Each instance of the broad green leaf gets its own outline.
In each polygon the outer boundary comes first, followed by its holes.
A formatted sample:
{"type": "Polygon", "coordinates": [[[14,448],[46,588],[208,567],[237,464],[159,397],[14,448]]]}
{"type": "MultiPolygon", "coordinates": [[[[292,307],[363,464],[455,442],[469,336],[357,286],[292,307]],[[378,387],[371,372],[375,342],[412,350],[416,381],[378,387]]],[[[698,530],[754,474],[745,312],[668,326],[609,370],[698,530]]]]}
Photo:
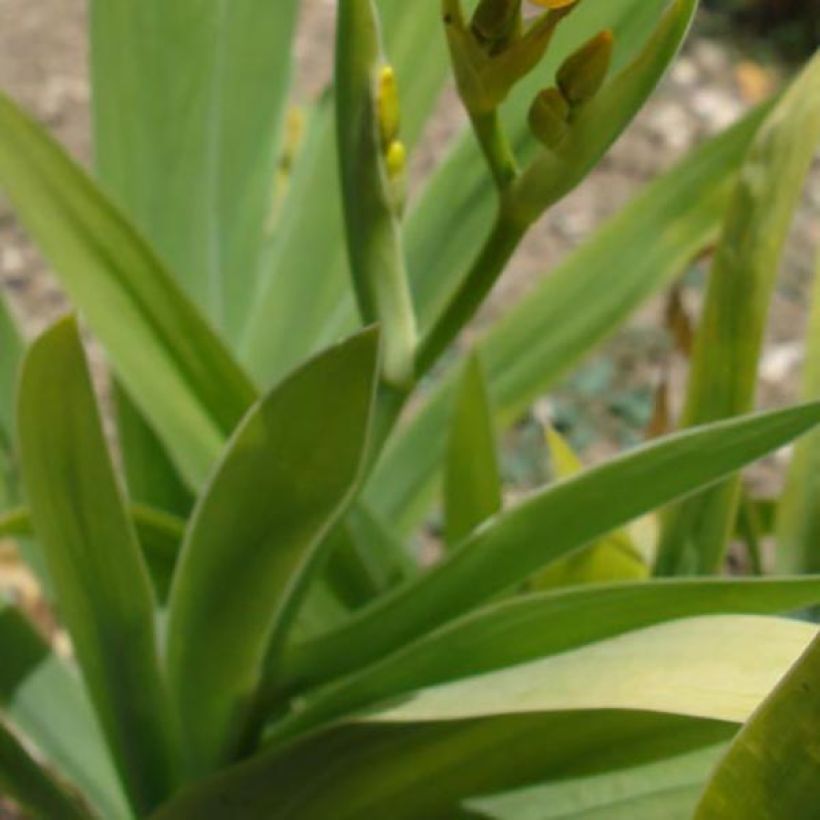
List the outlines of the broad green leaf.
{"type": "Polygon", "coordinates": [[[218,324],[235,334],[252,302],[265,222],[269,213],[282,112],[288,92],[292,41],[298,6],[297,0],[217,0],[190,0],[184,3],[168,3],[161,0],[95,0],[91,5],[92,74],[97,165],[101,179],[147,237],[167,259],[187,291],[218,324]]]}
{"type": "Polygon", "coordinates": [[[631,633],[549,658],[416,693],[404,703],[364,715],[291,745],[274,744],[251,759],[188,789],[156,816],[164,820],[179,817],[227,818],[226,808],[247,818],[459,817],[456,807],[468,797],[548,778],[616,769],[726,740],[728,726],[745,721],[811,640],[812,626],[782,619],[714,616],[674,622],[631,633]],[[667,720],[664,734],[655,734],[667,720]]]}
{"type": "Polygon", "coordinates": [[[55,270],[69,294],[107,350],[118,379],[170,451],[175,463],[191,486],[200,486],[226,438],[255,397],[255,390],[215,334],[181,292],[157,257],[79,167],[37,126],[6,98],[0,95],[0,189],[8,195],[18,215],[55,270]]]}
{"type": "Polygon", "coordinates": [[[5,796],[13,799],[25,809],[40,817],[56,820],[78,820],[91,816],[74,794],[73,795],[36,761],[30,752],[16,735],[8,729],[0,718],[0,791],[5,796]]]}
{"type": "Polygon", "coordinates": [[[415,317],[409,291],[399,222],[400,204],[395,186],[404,179],[405,169],[391,169],[388,154],[394,147],[401,152],[406,150],[393,131],[398,129],[398,112],[387,113],[386,109],[397,104],[393,69],[386,69],[379,21],[373,0],[338,0],[335,75],[335,115],[345,233],[351,274],[360,314],[364,322],[381,324],[384,379],[398,388],[408,387],[413,379],[416,334],[415,317]],[[385,82],[385,69],[391,81],[385,82]]]}
{"type": "Polygon", "coordinates": [[[726,740],[734,731],[733,725],[646,713],[597,711],[593,712],[514,715],[479,720],[395,725],[355,723],[330,729],[275,753],[261,756],[190,787],[157,813],[156,820],[180,820],[195,817],[205,820],[231,820],[238,814],[248,820],[353,820],[380,817],[403,820],[464,818],[462,802],[471,796],[520,787],[549,777],[557,780],[620,769],[650,759],[675,755],[726,740]]]}
{"type": "Polygon", "coordinates": [[[646,710],[739,723],[746,721],[817,634],[815,625],[786,619],[739,615],[716,615],[670,622],[629,633],[562,654],[419,691],[403,703],[367,715],[366,720],[391,723],[469,719],[507,713],[517,714],[592,709],[646,710]]]}
{"type": "MultiPolygon", "coordinates": [[[[540,572],[528,582],[529,589],[544,589],[588,583],[604,583],[610,581],[639,579],[648,577],[649,569],[626,529],[614,532],[580,552],[555,563],[540,572]]],[[[584,466],[564,437],[550,425],[545,432],[554,476],[558,479],[568,478],[582,471],[584,466]]]]}
{"type": "Polygon", "coordinates": [[[479,797],[468,800],[465,807],[480,817],[495,820],[550,820],[554,818],[584,820],[661,820],[690,820],[705,782],[719,757],[725,750],[725,745],[716,745],[667,759],[606,773],[526,787],[509,793],[479,797]]]}
{"type": "Polygon", "coordinates": [[[445,532],[447,543],[452,547],[471,533],[475,528],[502,508],[502,489],[492,416],[482,367],[478,356],[470,356],[461,375],[452,415],[445,467],[444,490],[446,525],[445,532]]]}
{"type": "Polygon", "coordinates": [[[0,666],[0,713],[10,726],[33,743],[43,761],[80,791],[103,818],[128,818],[132,816],[126,805],[121,785],[85,690],[72,670],[54,654],[46,642],[17,610],[7,605],[0,598],[0,645],[3,649],[3,662],[0,666]]]}
{"type": "MultiPolygon", "coordinates": [[[[816,578],[770,580],[691,580],[617,584],[520,596],[480,609],[423,637],[306,699],[301,722],[310,724],[404,694],[415,689],[483,673],[561,653],[634,630],[672,620],[708,614],[736,613],[767,614],[796,610],[820,599],[820,579],[816,578]]],[[[291,691],[310,687],[314,682],[310,665],[299,665],[308,659],[295,651],[287,658],[284,676],[291,691]]]]}
{"type": "Polygon", "coordinates": [[[722,478],[807,431],[820,421],[820,405],[815,404],[718,423],[679,434],[636,449],[578,476],[546,488],[476,532],[428,573],[406,584],[355,615],[349,623],[316,640],[305,650],[332,675],[349,671],[387,653],[400,644],[426,632],[525,580],[539,569],[644,514],[722,478]]]}
{"type": "MultiPolygon", "coordinates": [[[[796,445],[786,485],[777,514],[776,528],[778,548],[776,554],[778,569],[800,572],[810,572],[813,568],[820,569],[820,437],[813,433],[796,445]]],[[[806,342],[806,355],[803,375],[802,394],[808,398],[820,396],[820,257],[813,289],[811,313],[806,342]]]]}
{"type": "Polygon", "coordinates": [[[820,636],[811,645],[739,733],[711,780],[695,815],[696,820],[768,820],[773,817],[794,820],[809,820],[816,815],[820,800],[820,636]]]}
{"type": "MultiPolygon", "coordinates": [[[[820,54],[796,80],[766,120],[745,159],[728,211],[712,268],[702,322],[696,340],[683,420],[685,425],[696,425],[750,411],[755,403],[759,360],[781,255],[809,168],[820,141],[820,54]]],[[[737,514],[740,490],[737,477],[669,511],[664,524],[657,565],[659,574],[710,573],[720,569],[737,514]]]]}
{"type": "Polygon", "coordinates": [[[24,484],[38,543],[43,549],[60,616],[69,633],[77,659],[132,806],[140,812],[152,809],[173,787],[177,776],[174,731],[158,657],[154,598],[148,574],[107,449],[85,359],[74,319],[63,319],[40,337],[31,347],[23,363],[18,406],[19,443],[24,484]]]}
{"type": "MultiPolygon", "coordinates": [[[[530,403],[600,341],[613,331],[645,298],[671,280],[717,234],[736,171],[764,112],[757,112],[730,131],[705,145],[666,175],[655,182],[598,231],[593,238],[550,273],[538,287],[486,333],[477,345],[486,370],[491,400],[503,424],[513,421],[530,403]]],[[[408,426],[396,436],[368,487],[368,496],[374,509],[388,520],[411,526],[426,509],[425,501],[440,465],[453,380],[449,379],[438,388],[408,426]]]]}
{"type": "Polygon", "coordinates": [[[231,759],[241,743],[266,656],[275,661],[306,590],[326,556],[318,548],[346,505],[357,483],[366,442],[377,367],[378,335],[371,329],[309,361],[253,408],[236,432],[190,521],[171,592],[168,631],[168,674],[175,706],[181,719],[189,769],[200,775],[231,759]]]}

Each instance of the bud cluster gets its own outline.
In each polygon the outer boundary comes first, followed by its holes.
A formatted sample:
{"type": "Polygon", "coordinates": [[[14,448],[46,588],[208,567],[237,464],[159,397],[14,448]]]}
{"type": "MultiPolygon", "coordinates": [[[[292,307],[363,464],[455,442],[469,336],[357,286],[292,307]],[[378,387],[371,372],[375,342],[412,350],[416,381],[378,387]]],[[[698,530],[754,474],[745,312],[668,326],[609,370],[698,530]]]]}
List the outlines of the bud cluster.
{"type": "Polygon", "coordinates": [[[530,108],[529,121],[532,132],[549,149],[559,148],[569,134],[573,114],[596,96],[605,81],[611,63],[614,40],[611,31],[603,31],[591,39],[563,63],[556,76],[556,85],[540,92],[530,108]]]}
{"type": "Polygon", "coordinates": [[[481,0],[469,22],[465,19],[460,0],[443,0],[444,19],[458,88],[465,105],[472,116],[486,115],[496,110],[516,83],[534,69],[543,57],[559,23],[581,0],[531,0],[532,4],[547,10],[530,21],[524,21],[522,11],[522,0],[481,0]]]}

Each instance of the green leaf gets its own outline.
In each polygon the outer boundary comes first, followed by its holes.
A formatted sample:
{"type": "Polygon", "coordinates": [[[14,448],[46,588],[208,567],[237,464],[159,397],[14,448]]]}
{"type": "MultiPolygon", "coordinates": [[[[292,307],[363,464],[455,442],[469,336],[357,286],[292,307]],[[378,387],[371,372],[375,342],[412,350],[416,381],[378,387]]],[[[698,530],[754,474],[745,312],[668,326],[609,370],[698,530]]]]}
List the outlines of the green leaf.
{"type": "Polygon", "coordinates": [[[555,777],[615,769],[725,740],[731,730],[726,726],[744,721],[811,640],[812,626],[786,620],[736,616],[689,619],[635,632],[546,659],[420,692],[402,704],[363,716],[288,746],[274,745],[245,762],[191,787],[156,815],[159,820],[187,817],[221,818],[232,812],[246,818],[458,817],[457,806],[471,796],[555,777]]]}
{"type": "Polygon", "coordinates": [[[169,513],[188,516],[193,503],[192,496],[171,460],[168,451],[137,408],[114,380],[113,391],[116,417],[117,437],[122,454],[124,475],[130,498],[137,502],[164,510],[169,513]]]}
{"type": "MultiPolygon", "coordinates": [[[[132,505],[128,509],[133,525],[135,529],[158,596],[162,600],[166,599],[184,533],[185,521],[160,510],[143,505],[132,505]]],[[[27,538],[34,534],[28,508],[17,508],[0,516],[0,537],[27,538]]]]}
{"type": "Polygon", "coordinates": [[[43,550],[61,619],[67,628],[93,702],[134,810],[147,812],[172,790],[177,776],[172,722],[159,664],[155,619],[155,602],[147,572],[106,445],[86,363],[75,322],[66,318],[52,327],[32,345],[23,364],[18,407],[19,439],[23,476],[36,536],[43,550]]]}
{"type": "Polygon", "coordinates": [[[820,800],[820,652],[819,636],[742,729],[712,778],[695,815],[696,820],[711,820],[787,818],[791,820],[810,820],[816,813],[820,800]]]}
{"type": "Polygon", "coordinates": [[[254,407],[235,434],[190,522],[171,591],[168,632],[168,671],[174,702],[182,723],[190,770],[201,774],[231,759],[242,740],[266,655],[274,662],[308,586],[325,557],[317,548],[344,509],[359,478],[376,376],[378,337],[371,329],[311,360],[254,407]]]}
{"type": "MultiPolygon", "coordinates": [[[[620,324],[642,301],[677,275],[700,250],[716,237],[735,174],[764,112],[758,111],[727,133],[706,144],[669,173],[652,184],[555,270],[528,296],[487,332],[477,345],[486,370],[491,400],[502,424],[511,422],[539,395],[620,324]],[[613,260],[617,260],[617,272],[613,274],[613,260]]],[[[452,400],[453,378],[439,386],[410,424],[395,437],[370,483],[367,494],[373,508],[385,518],[409,527],[426,509],[425,503],[442,457],[447,416],[452,400]]]]}
{"type": "Polygon", "coordinates": [[[219,324],[234,333],[240,328],[253,297],[265,223],[269,213],[282,114],[288,92],[292,41],[299,3],[295,0],[271,3],[260,0],[191,0],[183,4],[149,0],[127,0],[115,3],[97,0],[91,4],[92,73],[97,164],[101,179],[156,248],[167,258],[186,290],[219,324]]]}
{"type": "Polygon", "coordinates": [[[77,165],[37,126],[5,97],[0,96],[0,186],[8,195],[25,227],[53,266],[67,291],[107,350],[118,379],[171,452],[175,463],[192,487],[202,484],[225,439],[255,397],[255,390],[212,330],[181,292],[159,260],[77,165]]]}
{"type": "Polygon", "coordinates": [[[41,758],[85,796],[101,817],[122,818],[132,817],[122,793],[122,788],[86,692],[71,669],[53,653],[50,647],[18,610],[8,606],[0,598],[0,644],[3,648],[3,662],[0,666],[0,713],[13,729],[34,743],[41,758]]]}
{"type": "Polygon", "coordinates": [[[37,762],[21,741],[6,727],[0,718],[0,788],[4,796],[9,797],[36,816],[58,820],[78,820],[91,817],[76,796],[71,794],[37,762]]]}
{"type": "MultiPolygon", "coordinates": [[[[639,579],[648,577],[649,569],[627,530],[619,530],[592,544],[583,550],[551,565],[537,574],[528,583],[529,589],[543,589],[589,583],[604,583],[610,581],[639,579]]],[[[568,478],[582,471],[583,465],[566,440],[550,425],[546,437],[554,476],[558,479],[568,478]]]]}
{"type": "Polygon", "coordinates": [[[12,316],[4,298],[0,298],[0,437],[0,441],[4,449],[8,449],[14,434],[15,425],[14,418],[14,397],[19,366],[24,350],[24,343],[20,332],[12,316]]]}
{"type": "Polygon", "coordinates": [[[180,820],[194,816],[206,820],[226,820],[239,814],[248,820],[358,820],[365,817],[388,817],[398,820],[463,817],[460,802],[473,795],[522,786],[549,777],[559,779],[613,769],[719,742],[730,736],[733,728],[725,724],[644,713],[600,712],[514,715],[480,720],[396,725],[354,723],[336,727],[275,753],[259,757],[191,787],[158,813],[155,820],[180,820]]]}
{"type": "MultiPolygon", "coordinates": [[[[767,118],[746,157],[728,211],[713,265],[701,326],[697,335],[683,420],[685,425],[701,424],[749,411],[755,404],[758,366],[781,255],[808,171],[820,139],[820,55],[809,64],[767,118]]],[[[662,574],[715,572],[722,566],[726,547],[733,529],[739,503],[740,485],[736,478],[671,510],[665,519],[656,572],[662,574]]]]}
{"type": "Polygon", "coordinates": [[[466,807],[478,816],[495,820],[550,820],[554,818],[588,820],[604,817],[612,820],[690,820],[710,771],[725,749],[725,745],[716,745],[671,758],[611,772],[532,786],[504,794],[474,798],[466,802],[466,807]]]}
{"type": "MultiPolygon", "coordinates": [[[[816,578],[770,580],[695,580],[616,584],[519,596],[481,609],[444,626],[307,698],[299,718],[300,724],[311,725],[420,688],[528,662],[659,623],[699,615],[729,613],[770,614],[798,609],[820,600],[820,579],[816,578]]],[[[282,674],[292,691],[308,688],[315,683],[309,667],[300,668],[298,651],[293,651],[282,674]]]]}
{"type": "Polygon", "coordinates": [[[430,572],[406,584],[355,615],[349,623],[301,648],[329,676],[344,673],[383,655],[403,643],[455,617],[526,579],[539,569],[649,511],[726,476],[808,430],[820,421],[820,405],[816,404],[716,424],[665,438],[541,491],[475,533],[430,572]]]}
{"type": "MultiPolygon", "coordinates": [[[[786,486],[777,512],[776,529],[778,548],[776,552],[777,566],[785,571],[810,572],[813,568],[820,569],[820,435],[812,433],[796,445],[789,471],[786,486]]],[[[801,395],[811,398],[820,396],[820,257],[813,289],[812,305],[806,342],[806,352],[801,395]]]]}
{"type": "Polygon", "coordinates": [[[452,416],[445,467],[444,490],[446,521],[445,531],[447,543],[452,547],[472,532],[475,528],[500,510],[502,506],[501,480],[491,410],[481,363],[477,356],[470,356],[461,375],[452,416]]]}

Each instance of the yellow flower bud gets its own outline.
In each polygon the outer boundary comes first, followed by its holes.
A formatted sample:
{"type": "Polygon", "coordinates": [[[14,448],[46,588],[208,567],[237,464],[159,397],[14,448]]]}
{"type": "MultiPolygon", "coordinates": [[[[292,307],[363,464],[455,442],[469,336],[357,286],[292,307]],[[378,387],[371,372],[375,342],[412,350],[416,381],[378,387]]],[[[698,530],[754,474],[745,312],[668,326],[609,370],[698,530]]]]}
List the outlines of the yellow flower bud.
{"type": "Polygon", "coordinates": [[[397,83],[393,66],[384,66],[379,73],[377,95],[377,114],[382,144],[386,150],[398,136],[400,124],[400,109],[397,83]]]}
{"type": "Polygon", "coordinates": [[[402,176],[405,170],[407,161],[407,153],[405,145],[399,140],[393,140],[389,145],[385,154],[385,165],[388,176],[391,180],[395,180],[402,176]]]}
{"type": "Polygon", "coordinates": [[[611,63],[614,40],[612,32],[607,30],[599,33],[566,60],[558,71],[557,80],[559,88],[571,105],[580,105],[592,99],[599,91],[605,80],[611,63]]]}

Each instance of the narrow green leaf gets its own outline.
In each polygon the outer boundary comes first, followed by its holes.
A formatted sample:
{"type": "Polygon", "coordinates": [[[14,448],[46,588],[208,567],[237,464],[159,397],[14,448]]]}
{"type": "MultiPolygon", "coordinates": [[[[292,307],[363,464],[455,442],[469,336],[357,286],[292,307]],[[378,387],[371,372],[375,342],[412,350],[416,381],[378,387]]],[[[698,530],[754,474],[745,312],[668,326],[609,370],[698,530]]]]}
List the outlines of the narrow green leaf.
{"type": "MultiPolygon", "coordinates": [[[[619,325],[647,297],[681,272],[694,255],[715,238],[729,197],[735,173],[764,113],[759,110],[727,133],[706,144],[669,173],[648,186],[635,200],[608,222],[590,240],[547,276],[537,289],[516,306],[480,339],[478,349],[487,372],[490,397],[502,423],[510,423],[539,395],[619,325]]],[[[373,508],[387,519],[409,527],[426,509],[425,502],[439,468],[444,447],[444,431],[454,383],[452,377],[436,389],[426,405],[390,445],[369,486],[367,494],[373,508]]]]}
{"type": "Polygon", "coordinates": [[[151,428],[143,415],[115,381],[113,387],[118,442],[122,453],[124,474],[129,496],[136,502],[164,510],[169,513],[188,516],[193,503],[192,496],[168,454],[168,450],[151,428]]]}
{"type": "Polygon", "coordinates": [[[172,790],[177,777],[172,722],[160,672],[153,597],[148,573],[127,513],[106,445],[86,363],[75,322],[66,318],[52,327],[31,346],[23,365],[18,408],[19,440],[24,481],[37,540],[44,552],[60,615],[69,632],[78,661],[134,810],[149,811],[172,790]]]}
{"type": "Polygon", "coordinates": [[[10,445],[15,430],[14,415],[14,398],[19,366],[24,350],[24,343],[20,332],[12,316],[4,298],[0,298],[0,432],[3,447],[7,449],[10,445]]]}
{"type": "MultiPolygon", "coordinates": [[[[746,157],[728,211],[712,269],[702,323],[697,336],[684,415],[685,425],[696,425],[750,411],[754,407],[758,367],[770,304],[783,248],[806,176],[820,139],[820,55],[801,74],[768,117],[746,157]]],[[[736,478],[671,510],[665,520],[656,570],[662,574],[716,572],[721,566],[737,513],[740,485],[736,478]]]]}
{"type": "Polygon", "coordinates": [[[451,421],[448,448],[445,467],[444,490],[446,522],[445,530],[447,543],[452,547],[471,533],[475,528],[500,510],[502,506],[501,480],[491,411],[482,367],[478,356],[473,356],[468,359],[460,379],[451,421]]]}
{"type": "Polygon", "coordinates": [[[695,815],[696,820],[767,820],[772,817],[793,820],[809,820],[816,815],[820,799],[820,638],[818,637],[742,729],[712,778],[695,815]]]}
{"type": "MultiPolygon", "coordinates": [[[[299,721],[301,725],[312,725],[421,688],[528,662],[567,651],[634,630],[672,620],[700,615],[730,613],[768,614],[796,610],[820,600],[820,578],[770,580],[694,580],[627,583],[534,594],[510,599],[484,608],[444,626],[306,699],[299,721]]],[[[309,658],[296,650],[286,659],[292,665],[283,672],[291,690],[308,688],[315,683],[309,664],[309,658]]]]}
{"type": "Polygon", "coordinates": [[[330,676],[347,672],[388,653],[400,644],[430,630],[520,582],[542,567],[637,517],[726,476],[808,430],[820,421],[820,403],[719,423],[679,434],[639,448],[575,477],[546,488],[482,528],[432,570],[361,611],[344,626],[302,648],[330,676]]]}
{"type": "MultiPolygon", "coordinates": [[[[612,533],[581,551],[551,565],[540,572],[528,582],[528,588],[534,590],[582,584],[632,580],[649,577],[649,569],[627,530],[622,529],[612,533]]],[[[545,431],[554,477],[558,479],[568,478],[583,471],[583,464],[566,440],[551,426],[545,431]]]]}
{"type": "Polygon", "coordinates": [[[45,769],[36,760],[20,740],[3,723],[0,718],[0,791],[37,817],[47,818],[55,820],[79,820],[92,817],[76,796],[71,794],[45,769]]]}
{"type": "Polygon", "coordinates": [[[298,6],[297,0],[270,3],[263,0],[192,0],[183,4],[151,0],[127,0],[115,3],[97,0],[91,4],[92,73],[97,164],[101,179],[156,248],[169,261],[187,291],[219,324],[236,333],[253,298],[265,220],[268,216],[282,113],[288,92],[292,41],[298,6]]]}
{"type": "Polygon", "coordinates": [[[0,186],[8,195],[21,220],[53,266],[65,288],[107,350],[117,377],[166,445],[186,480],[195,487],[201,484],[219,452],[223,441],[255,398],[255,390],[215,334],[181,292],[157,258],[85,174],[37,125],[19,111],[6,97],[0,96],[0,186]]]}
{"type": "MultiPolygon", "coordinates": [[[[778,547],[776,554],[778,568],[785,571],[810,572],[814,568],[820,570],[820,436],[813,432],[796,445],[789,471],[787,482],[777,513],[776,528],[778,547]]],[[[808,398],[820,397],[820,257],[813,289],[812,305],[806,342],[806,355],[803,376],[802,395],[808,398]]]]}
{"type": "Polygon", "coordinates": [[[725,745],[721,744],[674,757],[612,772],[532,786],[509,793],[476,798],[466,801],[466,807],[478,816],[495,820],[570,820],[593,820],[604,817],[612,820],[690,820],[705,782],[719,757],[725,750],[725,745]]]}
{"type": "Polygon", "coordinates": [[[168,633],[168,672],[175,705],[181,719],[190,770],[202,774],[231,759],[239,748],[266,656],[275,662],[305,591],[325,557],[317,548],[346,505],[357,482],[366,441],[377,366],[378,335],[370,329],[307,363],[253,408],[234,435],[219,466],[191,519],[171,591],[168,633]]]}
{"type": "Polygon", "coordinates": [[[0,645],[3,649],[3,662],[0,666],[0,711],[11,727],[35,744],[39,754],[48,766],[58,772],[85,796],[102,818],[130,818],[132,814],[127,807],[120,782],[85,690],[71,668],[57,657],[43,638],[20,613],[0,599],[0,645]]]}
{"type": "MultiPolygon", "coordinates": [[[[142,505],[130,505],[128,510],[139,541],[158,596],[162,600],[166,599],[184,533],[185,521],[158,509],[142,505]]],[[[34,534],[30,515],[27,508],[17,508],[0,516],[0,537],[29,538],[34,534]]]]}

